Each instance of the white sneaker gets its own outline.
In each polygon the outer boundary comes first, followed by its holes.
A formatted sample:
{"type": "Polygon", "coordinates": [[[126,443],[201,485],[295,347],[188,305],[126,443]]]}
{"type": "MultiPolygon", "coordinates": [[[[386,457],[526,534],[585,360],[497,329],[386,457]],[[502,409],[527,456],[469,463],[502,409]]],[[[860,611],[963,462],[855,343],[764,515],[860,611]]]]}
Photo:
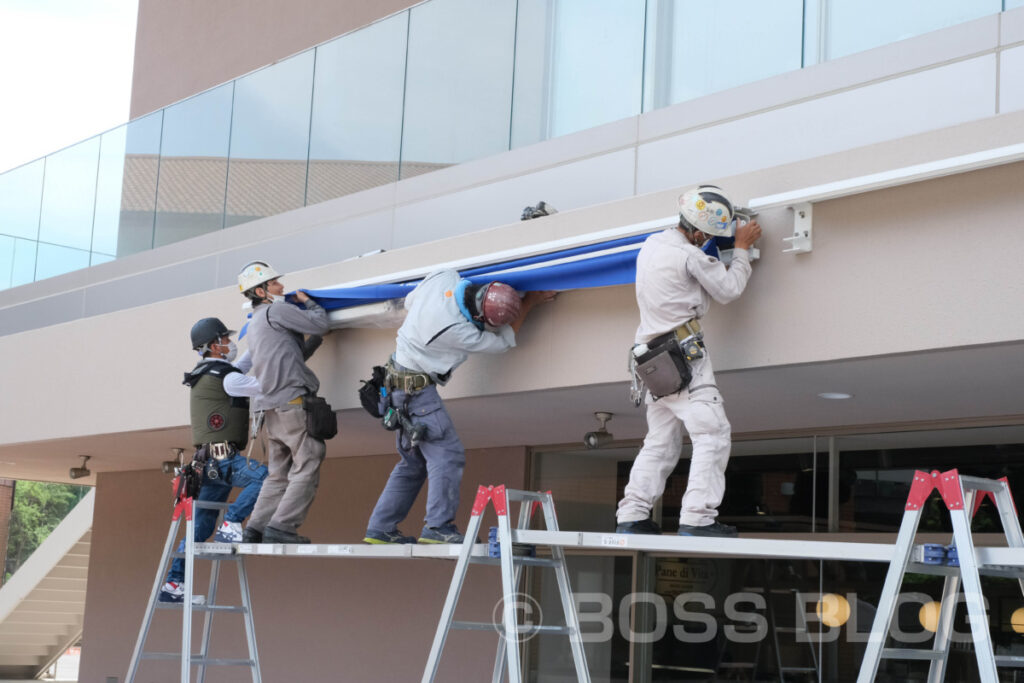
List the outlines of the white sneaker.
{"type": "MultiPolygon", "coordinates": [[[[158,598],[159,602],[172,603],[183,603],[185,593],[183,584],[171,582],[166,582],[161,590],[158,598]]],[[[192,605],[201,605],[205,604],[205,595],[192,595],[192,605]]]]}
{"type": "Polygon", "coordinates": [[[224,543],[238,543],[242,542],[243,536],[243,530],[240,522],[236,522],[224,521],[217,530],[214,539],[215,542],[224,543]]]}

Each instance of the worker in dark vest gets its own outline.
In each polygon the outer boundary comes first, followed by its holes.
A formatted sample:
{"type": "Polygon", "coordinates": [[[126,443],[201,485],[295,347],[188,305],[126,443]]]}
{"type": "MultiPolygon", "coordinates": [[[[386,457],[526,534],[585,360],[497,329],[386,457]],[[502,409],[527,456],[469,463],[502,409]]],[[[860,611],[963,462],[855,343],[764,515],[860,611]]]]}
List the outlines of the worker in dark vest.
{"type": "MultiPolygon", "coordinates": [[[[244,454],[249,432],[249,398],[260,394],[259,380],[245,374],[252,366],[248,351],[236,360],[237,348],[230,338],[234,331],[230,330],[217,318],[203,318],[191,328],[192,347],[203,357],[194,369],[185,375],[184,384],[190,388],[190,407],[193,442],[196,448],[194,459],[206,463],[198,500],[226,503],[232,488],[241,488],[240,493],[227,510],[223,522],[216,531],[214,542],[234,543],[241,542],[243,537],[242,523],[251,513],[268,472],[267,466],[249,460],[244,454]]],[[[159,598],[163,602],[179,602],[183,601],[184,560],[180,558],[174,560],[159,598]]],[[[196,509],[195,514],[195,542],[205,542],[214,531],[219,511],[211,509],[196,509]]],[[[178,549],[184,551],[184,539],[178,549]]]]}

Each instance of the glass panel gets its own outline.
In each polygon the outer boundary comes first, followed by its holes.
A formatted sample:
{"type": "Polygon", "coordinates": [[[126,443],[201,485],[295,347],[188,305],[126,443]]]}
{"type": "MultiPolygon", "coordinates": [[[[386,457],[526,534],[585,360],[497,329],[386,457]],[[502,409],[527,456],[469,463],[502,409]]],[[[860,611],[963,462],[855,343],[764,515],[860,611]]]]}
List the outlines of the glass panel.
{"type": "Polygon", "coordinates": [[[1002,0],[907,0],[895,3],[887,0],[830,0],[826,14],[825,47],[826,59],[832,59],[915,36],[998,12],[1002,9],[1002,0]]]}
{"type": "Polygon", "coordinates": [[[304,205],[309,138],[311,95],[313,77],[314,51],[311,50],[236,80],[232,118],[225,225],[229,226],[266,216],[279,214],[304,205]]]}
{"type": "Polygon", "coordinates": [[[154,246],[162,246],[222,228],[226,185],[227,161],[233,83],[228,83],[165,109],[160,154],[154,246]]]}
{"type": "Polygon", "coordinates": [[[95,265],[112,261],[116,259],[116,257],[112,255],[104,254],[97,252],[92,252],[90,256],[90,265],[95,265]]]}
{"type": "Polygon", "coordinates": [[[515,0],[435,0],[410,9],[409,50],[400,175],[404,178],[507,150],[509,141],[515,22],[515,0]]]}
{"type": "Polygon", "coordinates": [[[40,208],[45,159],[41,159],[8,171],[0,176],[0,234],[31,239],[36,239],[38,235],[40,208]]]}
{"type": "Polygon", "coordinates": [[[90,263],[90,251],[77,249],[40,242],[38,248],[38,252],[36,268],[36,280],[39,280],[88,267],[90,263]]]}
{"type": "Polygon", "coordinates": [[[1004,10],[1009,10],[1015,8],[1024,7],[1024,0],[1004,0],[1004,10]]]}
{"type": "Polygon", "coordinates": [[[651,0],[648,5],[644,84],[644,112],[800,68],[803,24],[803,0],[779,0],[769,3],[758,0],[651,0]]]}
{"type": "Polygon", "coordinates": [[[95,204],[97,169],[100,140],[98,136],[50,155],[46,159],[39,237],[40,241],[88,250],[92,240],[93,213],[95,204]]]}
{"type": "Polygon", "coordinates": [[[618,0],[520,0],[518,5],[512,133],[512,147],[518,147],[638,114],[641,97],[644,32],[644,3],[618,0]]]}
{"type": "Polygon", "coordinates": [[[4,289],[30,283],[35,280],[36,253],[37,242],[33,240],[28,240],[0,235],[0,289],[4,289]]]}
{"type": "Polygon", "coordinates": [[[0,290],[11,287],[11,278],[14,260],[14,250],[16,238],[0,235],[0,290]]]}
{"type": "Polygon", "coordinates": [[[306,203],[312,204],[398,180],[398,164],[401,142],[403,92],[404,88],[408,12],[404,12],[317,48],[310,148],[310,159],[306,203]]]}
{"type": "Polygon", "coordinates": [[[161,134],[163,115],[162,110],[133,121],[104,135],[101,146],[99,175],[97,185],[97,206],[94,227],[93,250],[123,256],[152,248],[161,134]]]}

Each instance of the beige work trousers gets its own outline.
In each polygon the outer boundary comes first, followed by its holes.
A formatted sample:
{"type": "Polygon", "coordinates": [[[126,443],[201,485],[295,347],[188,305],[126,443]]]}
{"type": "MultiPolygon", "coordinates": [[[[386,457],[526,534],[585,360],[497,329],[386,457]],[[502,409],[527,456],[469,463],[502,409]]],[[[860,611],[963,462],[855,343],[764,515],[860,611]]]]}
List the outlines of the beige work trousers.
{"type": "Polygon", "coordinates": [[[310,436],[306,430],[306,413],[300,405],[287,405],[264,412],[264,423],[269,474],[265,480],[247,526],[262,533],[268,527],[294,534],[306,517],[317,490],[321,463],[325,457],[326,447],[324,442],[310,436]]]}

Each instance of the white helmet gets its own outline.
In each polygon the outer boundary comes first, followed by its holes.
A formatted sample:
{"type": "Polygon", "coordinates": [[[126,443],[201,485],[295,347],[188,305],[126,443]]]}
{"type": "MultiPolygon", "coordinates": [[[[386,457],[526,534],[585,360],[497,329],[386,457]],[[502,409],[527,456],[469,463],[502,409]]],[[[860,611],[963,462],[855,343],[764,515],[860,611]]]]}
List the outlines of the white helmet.
{"type": "Polygon", "coordinates": [[[241,292],[245,293],[274,279],[283,276],[265,262],[261,261],[253,261],[243,267],[238,276],[239,288],[241,292]]]}
{"type": "Polygon", "coordinates": [[[684,227],[699,230],[711,236],[733,237],[735,233],[734,209],[731,202],[719,187],[711,185],[701,185],[684,193],[679,199],[679,215],[684,227]]]}

